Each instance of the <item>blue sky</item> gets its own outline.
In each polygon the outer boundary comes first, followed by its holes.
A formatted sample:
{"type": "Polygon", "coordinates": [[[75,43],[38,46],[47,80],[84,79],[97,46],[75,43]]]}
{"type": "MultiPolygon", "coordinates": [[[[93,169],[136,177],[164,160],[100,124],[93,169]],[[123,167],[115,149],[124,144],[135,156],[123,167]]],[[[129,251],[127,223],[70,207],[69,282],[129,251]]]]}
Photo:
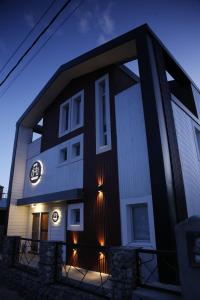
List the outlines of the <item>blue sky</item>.
{"type": "MultiPolygon", "coordinates": [[[[144,23],[148,23],[153,30],[159,37],[198,86],[200,87],[200,40],[199,36],[200,20],[199,16],[200,8],[200,0],[131,0],[84,0],[78,10],[73,15],[56,33],[34,59],[32,58],[48,37],[59,25],[79,2],[78,0],[73,0],[54,25],[31,52],[4,85],[0,89],[0,184],[7,188],[8,184],[15,130],[15,123],[60,65],[97,46],[144,23]],[[31,62],[27,67],[26,65],[31,58],[31,62]]],[[[28,33],[45,10],[53,0],[0,0],[0,69],[24,37],[28,33]]],[[[0,75],[0,81],[17,60],[55,13],[65,2],[64,0],[57,0],[47,15],[7,67],[0,75]]]]}

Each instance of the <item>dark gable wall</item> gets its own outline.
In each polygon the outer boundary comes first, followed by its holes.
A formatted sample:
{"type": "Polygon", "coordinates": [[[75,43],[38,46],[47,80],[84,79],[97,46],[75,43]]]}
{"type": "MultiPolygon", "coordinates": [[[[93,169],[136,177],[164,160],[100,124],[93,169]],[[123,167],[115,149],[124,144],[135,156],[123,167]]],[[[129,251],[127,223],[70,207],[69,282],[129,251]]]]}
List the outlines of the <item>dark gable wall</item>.
{"type": "MultiPolygon", "coordinates": [[[[121,239],[120,217],[119,196],[118,172],[117,163],[117,153],[114,96],[121,91],[129,87],[135,83],[130,77],[114,65],[109,68],[96,72],[75,80],[71,82],[55,101],[53,105],[46,111],[44,118],[44,131],[42,142],[42,151],[54,146],[81,133],[84,133],[84,181],[83,185],[84,189],[84,232],[75,232],[67,231],[67,243],[74,243],[92,245],[121,245],[121,239]],[[112,150],[96,155],[95,109],[95,80],[99,78],[109,72],[110,96],[111,130],[112,150]],[[58,138],[59,110],[60,104],[75,93],[79,91],[84,88],[84,127],[73,132],[61,138],[58,138]],[[103,193],[98,195],[97,188],[99,181],[103,181],[103,193]]],[[[90,260],[88,263],[91,263],[91,258],[90,250],[83,248],[77,255],[79,261],[78,266],[83,260],[85,264],[88,257],[90,260]]],[[[98,260],[98,251],[95,258],[93,255],[94,268],[97,268],[96,263],[98,260]]]]}

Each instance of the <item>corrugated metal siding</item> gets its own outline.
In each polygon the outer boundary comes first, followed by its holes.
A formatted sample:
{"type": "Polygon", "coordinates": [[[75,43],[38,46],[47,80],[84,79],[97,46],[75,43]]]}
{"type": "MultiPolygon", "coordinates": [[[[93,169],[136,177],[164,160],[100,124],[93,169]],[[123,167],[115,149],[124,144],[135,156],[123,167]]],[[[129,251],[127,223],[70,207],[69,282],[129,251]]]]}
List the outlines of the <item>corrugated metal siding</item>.
{"type": "Polygon", "coordinates": [[[172,101],[172,105],[175,122],[179,150],[182,168],[185,189],[187,205],[188,212],[188,216],[196,215],[200,215],[200,207],[199,203],[200,199],[200,162],[198,158],[198,151],[195,139],[194,123],[190,117],[173,102],[172,101]]]}

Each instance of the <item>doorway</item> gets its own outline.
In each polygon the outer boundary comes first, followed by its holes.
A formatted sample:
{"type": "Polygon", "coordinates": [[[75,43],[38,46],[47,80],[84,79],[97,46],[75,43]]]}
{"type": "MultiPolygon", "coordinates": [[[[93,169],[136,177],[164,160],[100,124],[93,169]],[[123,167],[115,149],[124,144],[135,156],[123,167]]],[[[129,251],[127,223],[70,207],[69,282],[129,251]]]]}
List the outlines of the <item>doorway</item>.
{"type": "Polygon", "coordinates": [[[48,213],[44,212],[46,213],[33,213],[32,233],[32,239],[35,240],[48,240],[48,213]]]}
{"type": "Polygon", "coordinates": [[[41,213],[41,219],[40,234],[40,240],[48,240],[48,213],[41,213]]]}

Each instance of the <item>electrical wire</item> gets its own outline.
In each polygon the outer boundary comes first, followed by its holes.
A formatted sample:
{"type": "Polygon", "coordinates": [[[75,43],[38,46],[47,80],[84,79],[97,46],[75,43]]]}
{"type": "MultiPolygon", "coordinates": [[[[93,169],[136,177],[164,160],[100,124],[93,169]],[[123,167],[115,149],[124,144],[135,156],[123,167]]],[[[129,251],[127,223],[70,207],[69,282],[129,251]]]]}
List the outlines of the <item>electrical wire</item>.
{"type": "Polygon", "coordinates": [[[18,51],[29,37],[36,28],[41,21],[51,8],[57,0],[53,0],[48,7],[41,16],[38,20],[34,25],[34,26],[28,33],[20,43],[18,46],[11,55],[2,67],[1,66],[0,73],[1,73],[12,59],[18,51]]]}
{"type": "Polygon", "coordinates": [[[23,67],[21,70],[13,79],[4,91],[0,96],[0,98],[2,98],[11,86],[17,79],[26,68],[34,59],[46,45],[56,32],[64,25],[66,21],[68,21],[73,14],[79,9],[82,4],[83,4],[84,0],[81,0],[79,3],[67,16],[59,25],[52,33],[48,38],[37,51],[28,61],[23,67]]]}
{"type": "Polygon", "coordinates": [[[7,74],[4,78],[0,83],[0,88],[3,85],[13,72],[18,66],[24,58],[31,50],[36,44],[44,34],[56,20],[58,17],[69,4],[70,4],[71,0],[68,0],[59,10],[51,20],[48,24],[41,32],[36,38],[31,45],[24,53],[17,62],[7,74]]]}

